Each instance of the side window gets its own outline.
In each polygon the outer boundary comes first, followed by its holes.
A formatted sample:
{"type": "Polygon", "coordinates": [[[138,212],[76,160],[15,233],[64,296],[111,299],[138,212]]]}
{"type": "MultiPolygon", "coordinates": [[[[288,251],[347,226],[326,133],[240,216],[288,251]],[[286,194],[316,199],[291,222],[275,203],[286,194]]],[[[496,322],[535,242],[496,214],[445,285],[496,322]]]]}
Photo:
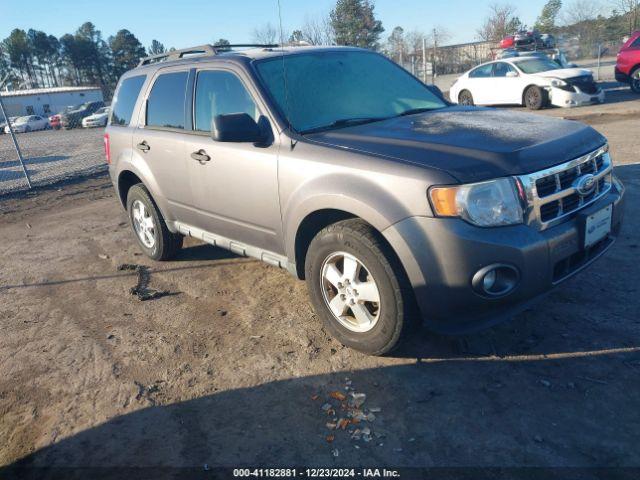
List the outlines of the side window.
{"type": "Polygon", "coordinates": [[[129,125],[135,104],[146,77],[145,75],[141,75],[128,78],[123,81],[117,91],[112,104],[112,114],[110,124],[113,125],[125,126],[129,125]]]}
{"type": "Polygon", "coordinates": [[[257,122],[260,114],[251,96],[237,76],[227,71],[200,71],[196,80],[195,103],[195,123],[194,128],[198,131],[209,132],[211,128],[211,120],[217,115],[236,113],[247,113],[257,122]]]}
{"type": "Polygon", "coordinates": [[[34,107],[32,106],[27,106],[26,109],[27,115],[32,115],[36,112],[34,112],[34,107]]]}
{"type": "Polygon", "coordinates": [[[188,75],[187,71],[162,74],[158,76],[153,86],[147,102],[146,117],[146,125],[150,127],[155,127],[184,129],[185,111],[184,113],[185,95],[188,75]]]}
{"type": "Polygon", "coordinates": [[[492,74],[493,64],[487,64],[489,65],[485,65],[481,66],[470,72],[469,77],[472,78],[486,78],[491,76],[492,74]]]}
{"type": "Polygon", "coordinates": [[[507,73],[511,71],[515,71],[510,65],[504,62],[499,62],[495,64],[494,65],[493,76],[496,77],[506,77],[507,73]]]}
{"type": "Polygon", "coordinates": [[[640,36],[634,40],[631,44],[630,47],[635,48],[640,48],[640,36]]]}

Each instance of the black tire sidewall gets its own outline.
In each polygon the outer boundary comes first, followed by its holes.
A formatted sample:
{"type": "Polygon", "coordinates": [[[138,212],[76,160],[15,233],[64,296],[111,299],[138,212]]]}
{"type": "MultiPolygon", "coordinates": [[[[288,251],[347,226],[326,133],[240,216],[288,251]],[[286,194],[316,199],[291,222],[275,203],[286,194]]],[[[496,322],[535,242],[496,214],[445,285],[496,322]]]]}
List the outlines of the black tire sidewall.
{"type": "Polygon", "coordinates": [[[640,67],[639,67],[630,72],[630,80],[629,82],[630,88],[632,92],[640,94],[640,80],[638,80],[637,87],[638,88],[634,88],[634,75],[640,72],[640,67]]]}
{"type": "Polygon", "coordinates": [[[127,212],[130,226],[138,244],[146,256],[159,261],[162,257],[163,251],[166,247],[165,240],[162,229],[166,227],[160,213],[145,187],[141,185],[135,185],[129,189],[127,197],[127,212]],[[140,239],[135,229],[132,212],[132,205],[136,200],[141,201],[149,211],[154,221],[155,235],[155,243],[153,248],[149,248],[144,245],[140,239]]]}
{"type": "Polygon", "coordinates": [[[312,304],[331,335],[346,346],[368,354],[378,355],[389,352],[398,343],[404,320],[404,306],[401,291],[393,268],[380,249],[358,233],[348,229],[330,228],[322,231],[311,243],[305,262],[305,271],[312,304]],[[322,265],[329,255],[341,251],[352,254],[364,265],[376,281],[381,298],[380,315],[377,323],[370,331],[361,333],[349,330],[336,320],[324,300],[322,289],[321,276],[322,265]]]}

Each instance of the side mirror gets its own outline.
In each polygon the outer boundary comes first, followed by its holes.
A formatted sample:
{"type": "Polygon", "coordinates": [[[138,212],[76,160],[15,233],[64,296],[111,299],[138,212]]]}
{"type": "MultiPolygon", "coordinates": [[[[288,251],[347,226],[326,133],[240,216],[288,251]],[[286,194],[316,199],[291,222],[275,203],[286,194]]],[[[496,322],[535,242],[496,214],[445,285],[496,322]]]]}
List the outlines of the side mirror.
{"type": "Polygon", "coordinates": [[[509,71],[506,73],[506,77],[511,78],[513,78],[518,77],[518,73],[513,71],[509,71]]]}
{"type": "Polygon", "coordinates": [[[245,142],[258,143],[264,141],[264,136],[259,126],[249,114],[245,113],[235,113],[231,114],[218,115],[213,118],[211,128],[211,135],[213,140],[221,142],[245,142]]]}

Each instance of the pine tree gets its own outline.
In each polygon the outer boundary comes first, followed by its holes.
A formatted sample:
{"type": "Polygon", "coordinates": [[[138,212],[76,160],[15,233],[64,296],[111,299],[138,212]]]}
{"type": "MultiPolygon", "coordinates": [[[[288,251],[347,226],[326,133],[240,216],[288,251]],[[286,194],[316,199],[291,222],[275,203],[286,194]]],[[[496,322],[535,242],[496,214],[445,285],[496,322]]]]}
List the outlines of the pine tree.
{"type": "Polygon", "coordinates": [[[544,33],[548,33],[552,31],[556,28],[556,20],[559,12],[562,6],[562,0],[549,0],[544,6],[540,15],[537,19],[534,28],[544,33]]]}
{"type": "Polygon", "coordinates": [[[369,0],[338,0],[335,7],[330,14],[331,24],[335,33],[335,42],[339,45],[343,45],[354,46],[376,50],[379,48],[379,39],[384,29],[381,22],[375,18],[374,9],[374,4],[369,0]]]}

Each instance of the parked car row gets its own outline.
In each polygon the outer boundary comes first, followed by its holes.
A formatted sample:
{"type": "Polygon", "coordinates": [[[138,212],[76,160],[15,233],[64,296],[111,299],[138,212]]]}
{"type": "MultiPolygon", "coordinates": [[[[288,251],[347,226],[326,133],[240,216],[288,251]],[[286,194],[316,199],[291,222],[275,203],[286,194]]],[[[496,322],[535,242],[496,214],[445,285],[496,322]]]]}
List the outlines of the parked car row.
{"type": "MultiPolygon", "coordinates": [[[[79,105],[66,107],[62,112],[52,115],[48,118],[37,115],[17,116],[8,118],[14,133],[25,133],[39,130],[58,129],[62,128],[69,129],[81,126],[85,128],[101,127],[105,127],[107,124],[110,108],[104,106],[104,102],[89,102],[79,105]]],[[[9,133],[9,128],[6,121],[0,124],[0,133],[9,133]]]]}

